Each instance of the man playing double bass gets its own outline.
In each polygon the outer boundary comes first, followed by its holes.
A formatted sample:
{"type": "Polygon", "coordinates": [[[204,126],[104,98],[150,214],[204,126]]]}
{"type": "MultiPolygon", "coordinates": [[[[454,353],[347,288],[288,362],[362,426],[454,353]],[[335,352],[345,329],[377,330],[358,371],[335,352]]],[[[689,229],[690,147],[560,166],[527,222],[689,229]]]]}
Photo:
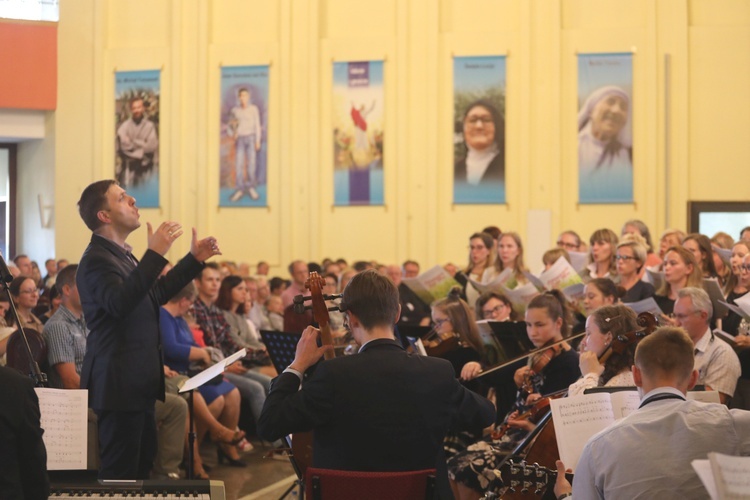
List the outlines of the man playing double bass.
{"type": "Polygon", "coordinates": [[[439,496],[450,498],[445,461],[442,451],[443,438],[449,429],[482,428],[494,423],[495,411],[490,402],[466,389],[456,380],[451,363],[441,359],[407,354],[399,343],[394,340],[393,327],[400,314],[398,291],[392,281],[371,269],[356,275],[345,288],[341,302],[347,327],[361,346],[359,353],[322,362],[299,391],[303,373],[320,359],[330,346],[317,347],[318,330],[308,326],[298,343],[294,361],[273,383],[258,423],[259,435],[272,441],[290,433],[314,430],[313,467],[360,471],[403,471],[436,468],[439,496]]]}

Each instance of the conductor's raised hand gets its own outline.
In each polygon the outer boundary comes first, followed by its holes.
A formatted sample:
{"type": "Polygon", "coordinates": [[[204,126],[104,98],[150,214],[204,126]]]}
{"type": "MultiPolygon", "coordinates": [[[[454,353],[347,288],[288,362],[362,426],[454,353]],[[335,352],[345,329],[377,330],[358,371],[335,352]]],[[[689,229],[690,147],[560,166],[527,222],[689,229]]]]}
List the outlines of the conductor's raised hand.
{"type": "Polygon", "coordinates": [[[190,251],[194,258],[199,261],[202,262],[215,255],[222,255],[215,237],[209,237],[199,240],[197,237],[197,232],[195,228],[192,228],[192,238],[190,251]]]}
{"type": "Polygon", "coordinates": [[[148,248],[156,252],[161,255],[165,255],[170,248],[173,242],[183,234],[182,227],[179,223],[171,221],[164,222],[154,231],[151,224],[147,222],[148,242],[148,248]]]}
{"type": "Polygon", "coordinates": [[[312,326],[308,326],[303,332],[297,345],[294,362],[289,367],[302,373],[312,366],[328,351],[333,349],[333,345],[325,345],[318,347],[317,342],[320,331],[312,326]]]}

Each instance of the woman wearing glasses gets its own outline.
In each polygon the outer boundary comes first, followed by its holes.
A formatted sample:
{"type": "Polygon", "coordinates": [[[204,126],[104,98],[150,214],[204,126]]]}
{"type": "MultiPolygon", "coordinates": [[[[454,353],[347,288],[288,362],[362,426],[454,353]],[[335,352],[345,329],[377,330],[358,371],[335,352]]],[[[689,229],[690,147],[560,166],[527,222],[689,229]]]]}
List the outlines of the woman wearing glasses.
{"type": "Polygon", "coordinates": [[[639,301],[654,296],[655,290],[653,286],[649,283],[640,280],[640,273],[646,261],[647,255],[647,251],[642,238],[636,235],[626,235],[623,241],[617,245],[617,250],[615,258],[619,280],[619,285],[625,290],[625,294],[622,298],[623,303],[630,303],[639,301]]]}
{"type": "MultiPolygon", "coordinates": [[[[36,283],[33,278],[26,276],[19,276],[12,281],[9,288],[11,295],[16,307],[21,326],[25,329],[33,329],[40,333],[43,331],[43,323],[31,311],[37,306],[39,298],[39,291],[36,283]]],[[[12,312],[9,308],[6,312],[6,323],[10,326],[17,326],[12,316],[12,312]]]]}
{"type": "Polygon", "coordinates": [[[517,321],[516,313],[513,309],[510,300],[502,293],[489,291],[484,293],[477,299],[475,308],[477,320],[502,321],[517,321]]]}
{"type": "MultiPolygon", "coordinates": [[[[738,328],[735,340],[736,345],[739,350],[738,355],[741,367],[741,374],[738,380],[734,395],[731,402],[731,407],[741,409],[750,410],[750,325],[746,320],[742,320],[738,328]]],[[[746,290],[750,289],[750,253],[744,256],[739,267],[741,274],[740,282],[746,290]]]]}
{"type": "Polygon", "coordinates": [[[455,163],[454,179],[458,182],[475,186],[487,181],[494,182],[504,182],[504,120],[494,105],[484,100],[478,100],[468,106],[463,119],[463,136],[466,149],[466,156],[455,163]]]}
{"type": "Polygon", "coordinates": [[[470,307],[476,303],[479,293],[471,283],[466,279],[469,278],[484,285],[496,277],[496,271],[493,265],[493,258],[494,240],[490,234],[486,233],[475,233],[470,236],[469,247],[470,249],[469,254],[468,263],[461,273],[456,275],[457,280],[463,284],[464,288],[463,292],[470,307]]]}

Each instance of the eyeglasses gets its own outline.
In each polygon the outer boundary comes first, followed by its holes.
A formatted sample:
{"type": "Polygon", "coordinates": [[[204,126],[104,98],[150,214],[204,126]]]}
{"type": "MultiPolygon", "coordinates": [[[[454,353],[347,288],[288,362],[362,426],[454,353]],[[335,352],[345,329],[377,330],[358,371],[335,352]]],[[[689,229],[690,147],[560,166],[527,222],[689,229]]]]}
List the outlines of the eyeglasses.
{"type": "Polygon", "coordinates": [[[698,313],[700,313],[700,311],[691,311],[690,313],[682,314],[673,314],[673,317],[682,323],[685,320],[691,315],[698,313]]]}
{"type": "Polygon", "coordinates": [[[468,118],[467,117],[466,122],[472,125],[476,125],[479,121],[480,122],[485,125],[494,124],[493,120],[491,116],[473,116],[468,118]]]}
{"type": "Polygon", "coordinates": [[[483,309],[482,312],[483,316],[485,317],[498,315],[504,308],[509,307],[505,304],[501,304],[491,309],[483,309]]]}
{"type": "Polygon", "coordinates": [[[33,288],[35,289],[25,290],[20,290],[19,293],[26,294],[34,294],[39,292],[39,289],[37,288],[33,288]]]}
{"type": "Polygon", "coordinates": [[[632,260],[636,260],[636,257],[630,256],[620,255],[616,255],[615,258],[617,260],[627,261],[632,260]]]}
{"type": "Polygon", "coordinates": [[[440,328],[443,324],[449,321],[449,319],[448,318],[444,318],[442,319],[434,320],[433,322],[434,324],[436,329],[440,328]]]}
{"type": "Polygon", "coordinates": [[[743,272],[750,272],[750,265],[746,264],[744,264],[738,266],[739,270],[743,272]]]}
{"type": "Polygon", "coordinates": [[[572,249],[574,250],[578,248],[578,245],[569,242],[557,241],[557,243],[556,243],[558,247],[563,247],[568,249],[572,249]]]}

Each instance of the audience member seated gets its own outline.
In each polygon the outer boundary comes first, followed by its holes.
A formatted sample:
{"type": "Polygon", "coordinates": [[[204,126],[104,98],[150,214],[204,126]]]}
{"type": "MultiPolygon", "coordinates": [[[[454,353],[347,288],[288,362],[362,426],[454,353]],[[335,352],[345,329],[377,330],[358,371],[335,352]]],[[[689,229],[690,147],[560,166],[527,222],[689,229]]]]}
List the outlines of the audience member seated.
{"type": "Polygon", "coordinates": [[[588,259],[588,266],[580,273],[585,283],[596,278],[609,278],[615,281],[617,272],[616,271],[615,253],[618,242],[618,237],[612,230],[604,228],[594,231],[590,238],[590,247],[588,259]]]}
{"type": "Polygon", "coordinates": [[[33,272],[32,261],[27,255],[23,254],[19,254],[13,258],[13,262],[17,268],[18,268],[22,275],[29,277],[32,277],[33,272]]]}
{"type": "Polygon", "coordinates": [[[664,271],[664,282],[662,286],[656,293],[654,297],[661,310],[666,316],[670,316],[673,312],[674,305],[679,291],[683,288],[688,287],[702,287],[702,279],[700,269],[697,264],[693,255],[690,251],[681,246],[675,246],[669,248],[666,252],[663,265],[664,271]]]}
{"type": "Polygon", "coordinates": [[[612,348],[612,344],[618,336],[637,331],[636,314],[629,308],[621,304],[602,306],[591,313],[586,320],[586,334],[581,343],[581,352],[579,362],[582,378],[570,385],[567,396],[575,396],[581,394],[587,389],[595,387],[621,387],[634,385],[631,369],[636,343],[631,344],[622,353],[612,352],[603,365],[599,360],[607,350],[612,348]]]}
{"type": "MultiPolygon", "coordinates": [[[[402,264],[403,274],[403,278],[415,278],[419,276],[420,272],[420,267],[419,263],[413,260],[407,260],[402,264]]],[[[341,287],[342,291],[345,288],[341,287]]]]}
{"type": "Polygon", "coordinates": [[[281,298],[277,296],[272,295],[267,299],[265,307],[268,312],[268,324],[266,330],[280,331],[284,331],[284,317],[283,304],[281,298]]]}
{"type": "Polygon", "coordinates": [[[252,279],[246,279],[246,286],[249,292],[249,299],[252,303],[247,315],[255,327],[256,331],[264,330],[268,330],[268,312],[265,305],[270,295],[270,290],[268,281],[263,275],[252,279]],[[252,290],[253,284],[255,287],[255,291],[252,290]]]}
{"type": "MultiPolygon", "coordinates": [[[[206,345],[218,348],[226,358],[242,348],[234,341],[232,329],[222,311],[215,305],[221,285],[219,270],[217,265],[209,262],[194,281],[199,294],[194,303],[194,313],[196,322],[203,332],[206,345]]],[[[251,410],[256,421],[260,415],[267,392],[268,387],[258,380],[256,373],[246,368],[240,363],[234,363],[228,367],[224,376],[237,387],[241,395],[250,405],[251,410]]]]}
{"type": "MultiPolygon", "coordinates": [[[[622,499],[651,498],[703,499],[709,496],[691,465],[693,460],[706,458],[709,451],[732,455],[750,455],[750,413],[739,410],[729,410],[723,405],[686,400],[686,394],[695,384],[700,375],[694,369],[693,342],[680,328],[662,327],[641,341],[636,349],[633,377],[643,396],[640,408],[594,436],[586,443],[575,471],[571,500],[606,498],[622,499]]],[[[571,487],[564,474],[560,474],[553,493],[560,498],[566,498],[571,493],[571,487]]],[[[558,460],[556,469],[565,471],[565,465],[558,460]]]]}
{"type": "MultiPolygon", "coordinates": [[[[201,443],[206,433],[210,433],[213,440],[218,442],[220,447],[218,451],[221,463],[227,457],[231,465],[240,465],[239,455],[236,446],[244,435],[234,430],[238,425],[240,409],[240,394],[236,387],[223,379],[204,384],[198,390],[198,394],[194,394],[194,407],[201,411],[194,411],[196,419],[197,443],[201,443]],[[195,401],[200,397],[201,403],[196,406],[195,401]]],[[[194,285],[190,283],[162,306],[160,313],[160,324],[164,353],[165,364],[172,370],[182,375],[189,375],[213,364],[209,351],[196,345],[193,339],[192,333],[183,317],[190,309],[198,294],[194,285]]],[[[195,457],[194,468],[197,477],[206,477],[199,454],[195,457]]]]}
{"type": "MultiPolygon", "coordinates": [[[[19,276],[12,281],[9,288],[13,301],[14,301],[21,325],[25,329],[32,329],[40,333],[43,331],[43,323],[31,312],[37,305],[39,297],[39,291],[33,279],[27,276],[19,276]]],[[[9,309],[6,313],[6,323],[10,326],[16,325],[12,315],[12,310],[9,309]]]]}
{"type": "Polygon", "coordinates": [[[641,280],[642,273],[647,257],[645,240],[636,234],[627,234],[617,246],[616,261],[619,284],[625,291],[622,301],[626,303],[637,302],[654,296],[655,292],[653,285],[641,280]]]}
{"type": "Polygon", "coordinates": [[[684,328],[695,345],[695,368],[699,373],[697,384],[705,385],[707,390],[715,390],[719,392],[721,402],[727,404],[734,394],[737,381],[740,375],[740,366],[737,356],[728,344],[715,336],[709,326],[713,313],[713,306],[707,293],[702,288],[684,287],[678,293],[678,298],[674,306],[674,315],[677,325],[684,328]]]}
{"type": "Polygon", "coordinates": [[[271,295],[280,297],[286,288],[287,284],[282,278],[278,277],[273,277],[269,282],[269,287],[271,295]]]}
{"type": "Polygon", "coordinates": [[[58,309],[61,303],[61,296],[58,287],[53,286],[49,290],[48,294],[49,303],[44,312],[38,315],[39,319],[44,325],[49,319],[58,309]]]}
{"type": "Polygon", "coordinates": [[[281,296],[283,303],[285,309],[293,304],[294,297],[298,295],[305,295],[306,293],[305,283],[309,276],[308,264],[300,260],[296,260],[290,264],[288,269],[292,280],[291,284],[284,290],[281,296]]]}

